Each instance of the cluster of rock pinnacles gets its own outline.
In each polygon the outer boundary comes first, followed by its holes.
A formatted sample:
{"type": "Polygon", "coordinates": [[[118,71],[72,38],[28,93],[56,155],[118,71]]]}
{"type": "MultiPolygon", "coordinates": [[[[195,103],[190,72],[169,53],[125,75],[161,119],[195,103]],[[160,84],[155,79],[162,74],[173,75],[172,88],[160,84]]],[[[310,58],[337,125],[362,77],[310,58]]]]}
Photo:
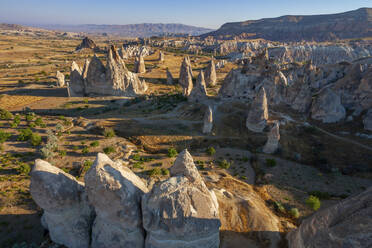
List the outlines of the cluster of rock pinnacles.
{"type": "Polygon", "coordinates": [[[43,209],[42,224],[49,232],[51,239],[56,243],[64,245],[70,248],[87,248],[144,247],[153,248],[166,246],[170,248],[187,247],[219,247],[219,232],[220,224],[217,199],[214,193],[208,189],[194,164],[193,159],[186,149],[177,158],[170,170],[170,178],[157,184],[149,191],[144,182],[128,168],[124,166],[119,162],[115,162],[105,155],[100,153],[92,166],[85,175],[84,183],[77,180],[72,176],[42,160],[36,160],[35,165],[31,173],[31,184],[30,188],[33,199],[43,209]]]}

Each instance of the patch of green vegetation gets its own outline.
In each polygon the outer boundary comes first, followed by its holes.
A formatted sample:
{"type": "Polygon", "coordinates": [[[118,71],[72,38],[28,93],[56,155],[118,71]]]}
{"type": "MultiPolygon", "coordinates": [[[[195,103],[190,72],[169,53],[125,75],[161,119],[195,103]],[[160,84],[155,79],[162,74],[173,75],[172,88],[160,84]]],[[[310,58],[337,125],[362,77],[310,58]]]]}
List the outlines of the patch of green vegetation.
{"type": "Polygon", "coordinates": [[[115,148],[112,146],[107,146],[109,147],[105,147],[103,150],[105,154],[110,154],[115,152],[115,148]]]}
{"type": "Polygon", "coordinates": [[[308,206],[315,211],[319,209],[321,205],[321,203],[318,197],[311,195],[305,200],[307,201],[305,201],[308,206]]]}
{"type": "Polygon", "coordinates": [[[153,176],[154,176],[162,175],[162,170],[159,168],[156,168],[152,169],[148,171],[148,175],[152,177],[153,176]]]}
{"type": "Polygon", "coordinates": [[[44,123],[42,118],[41,117],[37,117],[35,121],[34,122],[36,126],[42,127],[44,123]]]}
{"type": "Polygon", "coordinates": [[[0,144],[4,143],[6,141],[10,138],[12,134],[11,133],[7,133],[1,130],[0,131],[0,144]]]}
{"type": "Polygon", "coordinates": [[[274,202],[274,206],[276,210],[282,213],[286,213],[286,209],[285,208],[281,202],[274,202]]]}
{"type": "Polygon", "coordinates": [[[144,169],[143,164],[143,163],[144,162],[140,161],[138,162],[137,162],[133,164],[133,168],[140,169],[144,169]]]}
{"type": "Polygon", "coordinates": [[[111,128],[105,128],[103,132],[103,135],[107,138],[111,138],[116,136],[115,131],[111,128]]]}
{"type": "Polygon", "coordinates": [[[99,145],[99,141],[94,141],[90,143],[90,146],[93,147],[98,147],[99,145]]]}
{"type": "Polygon", "coordinates": [[[31,138],[30,136],[30,141],[32,146],[38,146],[40,145],[42,141],[42,137],[39,135],[35,133],[32,133],[31,138]]]}
{"type": "Polygon", "coordinates": [[[68,153],[64,150],[61,150],[58,152],[61,157],[65,157],[67,154],[68,153]]]}
{"type": "Polygon", "coordinates": [[[168,157],[172,158],[177,156],[178,154],[177,150],[174,148],[169,148],[168,151],[168,157]]]}
{"type": "Polygon", "coordinates": [[[21,119],[21,118],[19,114],[15,115],[12,124],[11,122],[11,127],[14,128],[18,127],[19,123],[20,125],[21,119]]]}
{"type": "Polygon", "coordinates": [[[19,132],[18,139],[16,140],[21,141],[25,141],[30,140],[31,137],[33,133],[31,129],[29,128],[25,129],[20,129],[19,132]]]}
{"type": "Polygon", "coordinates": [[[300,217],[300,213],[298,209],[296,208],[291,208],[289,211],[289,213],[292,217],[297,219],[298,218],[300,217]]]}
{"type": "Polygon", "coordinates": [[[147,162],[153,161],[155,159],[148,157],[143,157],[138,154],[134,154],[132,157],[132,159],[136,161],[147,162]]]}
{"type": "Polygon", "coordinates": [[[94,162],[90,160],[85,160],[83,164],[82,174],[86,173],[91,167],[92,166],[94,162]]]}
{"type": "Polygon", "coordinates": [[[276,165],[276,160],[274,159],[266,159],[266,165],[270,167],[275,167],[276,165]]]}
{"type": "Polygon", "coordinates": [[[26,117],[25,118],[27,122],[30,122],[34,120],[35,116],[35,114],[31,112],[31,113],[26,114],[26,117]]]}
{"type": "Polygon", "coordinates": [[[166,176],[170,174],[170,171],[169,170],[165,168],[161,168],[162,175],[165,175],[166,176]]]}
{"type": "Polygon", "coordinates": [[[11,120],[13,118],[13,114],[10,112],[4,109],[1,109],[0,107],[0,119],[3,120],[11,120]]]}
{"type": "Polygon", "coordinates": [[[315,191],[311,191],[307,193],[310,195],[315,196],[321,200],[327,200],[331,198],[331,195],[327,192],[315,191]]]}
{"type": "Polygon", "coordinates": [[[19,167],[17,169],[18,173],[25,175],[28,175],[30,173],[31,169],[30,165],[26,163],[20,163],[19,167]]]}
{"type": "Polygon", "coordinates": [[[229,169],[231,165],[230,161],[229,163],[226,159],[223,160],[218,163],[218,166],[223,169],[229,169]]]}
{"type": "Polygon", "coordinates": [[[89,152],[89,148],[86,146],[84,146],[82,150],[82,154],[88,154],[89,152]]]}
{"type": "Polygon", "coordinates": [[[214,147],[211,147],[207,148],[206,152],[209,156],[213,156],[216,152],[215,148],[214,147]]]}

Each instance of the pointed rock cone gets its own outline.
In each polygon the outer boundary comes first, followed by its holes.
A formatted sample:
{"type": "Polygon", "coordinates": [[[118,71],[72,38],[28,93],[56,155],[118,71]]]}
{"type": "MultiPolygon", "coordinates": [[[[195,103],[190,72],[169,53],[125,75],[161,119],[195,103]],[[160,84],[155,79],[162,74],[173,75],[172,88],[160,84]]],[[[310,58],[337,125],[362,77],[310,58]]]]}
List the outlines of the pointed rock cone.
{"type": "Polygon", "coordinates": [[[277,121],[272,128],[268,134],[268,139],[263,149],[263,152],[268,154],[272,154],[276,152],[279,146],[280,135],[279,128],[279,122],[277,121]]]}
{"type": "Polygon", "coordinates": [[[119,162],[113,162],[106,154],[99,153],[94,163],[85,176],[85,183],[89,201],[93,205],[97,215],[92,228],[92,248],[126,247],[143,248],[145,239],[142,225],[141,198],[148,190],[146,186],[139,177],[134,174],[129,168],[125,167],[119,162]]]}
{"type": "Polygon", "coordinates": [[[209,105],[204,115],[204,119],[203,132],[205,134],[210,134],[212,130],[213,126],[213,114],[212,109],[209,105]]]}
{"type": "Polygon", "coordinates": [[[75,61],[73,61],[71,67],[70,78],[70,82],[68,86],[69,96],[73,97],[78,96],[84,96],[85,92],[84,84],[84,80],[83,80],[81,68],[79,67],[75,61]]]}
{"type": "Polygon", "coordinates": [[[334,123],[339,121],[345,118],[346,114],[345,109],[342,104],[340,95],[329,88],[325,88],[327,89],[322,90],[315,100],[313,100],[311,111],[311,118],[313,119],[320,120],[324,123],[334,123]]]}
{"type": "Polygon", "coordinates": [[[193,77],[192,72],[190,59],[187,55],[187,57],[185,57],[181,65],[179,79],[179,83],[183,89],[183,95],[185,96],[189,96],[191,92],[193,87],[193,83],[192,78],[193,77]]]}
{"type": "Polygon", "coordinates": [[[164,60],[164,56],[165,57],[163,52],[161,51],[159,51],[159,56],[158,60],[161,62],[165,61],[164,60]]]}
{"type": "Polygon", "coordinates": [[[145,73],[146,71],[145,64],[143,56],[140,56],[136,58],[135,65],[135,72],[138,73],[145,73]]]}
{"type": "Polygon", "coordinates": [[[167,77],[167,85],[173,85],[174,83],[174,79],[171,73],[167,67],[166,75],[167,77]]]}
{"type": "Polygon", "coordinates": [[[215,64],[213,58],[212,58],[207,68],[206,67],[205,76],[205,80],[206,84],[208,87],[212,87],[216,85],[217,80],[216,69],[215,64]]]}
{"type": "Polygon", "coordinates": [[[64,74],[59,71],[58,70],[56,74],[57,82],[57,86],[60,87],[64,87],[65,85],[65,78],[64,74]]]}
{"type": "Polygon", "coordinates": [[[195,88],[194,86],[188,98],[189,101],[194,102],[201,102],[207,99],[207,94],[203,71],[200,71],[200,72],[196,81],[195,88]]]}
{"type": "Polygon", "coordinates": [[[183,150],[178,156],[174,164],[170,169],[171,178],[168,179],[154,186],[151,192],[145,195],[142,200],[142,204],[143,224],[146,231],[146,243],[145,247],[160,248],[177,248],[182,247],[187,248],[200,247],[219,248],[219,229],[221,225],[219,218],[219,212],[217,199],[215,193],[208,190],[194,163],[193,158],[187,150],[183,150]]]}
{"type": "Polygon", "coordinates": [[[266,125],[268,118],[268,110],[267,99],[265,90],[262,86],[256,97],[253,101],[250,108],[248,116],[246,122],[246,127],[250,130],[254,132],[262,132],[266,125]]]}
{"type": "Polygon", "coordinates": [[[43,160],[37,159],[31,173],[31,178],[30,191],[33,199],[39,207],[43,208],[42,224],[44,228],[48,229],[51,240],[58,244],[62,244],[67,247],[76,248],[90,248],[90,226],[93,221],[93,209],[90,207],[85,189],[84,184],[78,181],[71,175],[43,160]]]}

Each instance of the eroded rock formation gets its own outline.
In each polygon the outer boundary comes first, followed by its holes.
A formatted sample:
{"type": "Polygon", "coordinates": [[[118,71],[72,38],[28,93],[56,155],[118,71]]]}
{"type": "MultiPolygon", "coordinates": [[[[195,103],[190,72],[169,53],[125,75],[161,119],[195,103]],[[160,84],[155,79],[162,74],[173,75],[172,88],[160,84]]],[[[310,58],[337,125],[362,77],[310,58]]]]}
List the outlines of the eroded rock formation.
{"type": "Polygon", "coordinates": [[[246,126],[250,131],[257,132],[262,132],[266,125],[268,118],[268,109],[266,93],[265,89],[262,87],[254,100],[251,105],[246,122],[246,126]]]}
{"type": "Polygon", "coordinates": [[[97,46],[93,40],[87,37],[85,37],[80,44],[76,47],[76,51],[79,51],[83,49],[93,49],[93,50],[97,48],[97,46]]]}
{"type": "Polygon", "coordinates": [[[188,100],[192,102],[201,102],[207,99],[207,94],[205,81],[204,76],[204,72],[202,71],[201,70],[197,78],[195,86],[193,87],[191,92],[189,96],[188,95],[188,100]]]}
{"type": "Polygon", "coordinates": [[[206,110],[204,115],[203,128],[203,132],[204,134],[208,134],[211,133],[213,126],[213,112],[211,106],[208,106],[206,110]]]}
{"type": "Polygon", "coordinates": [[[340,96],[333,91],[329,88],[326,88],[318,95],[316,99],[313,103],[311,111],[312,115],[311,116],[313,119],[320,120],[325,123],[332,123],[337,122],[345,118],[346,113],[345,109],[342,105],[340,96]]]}
{"type": "Polygon", "coordinates": [[[263,152],[269,154],[275,153],[279,146],[280,134],[279,127],[279,123],[280,122],[276,121],[268,134],[268,139],[264,147],[263,148],[263,152]]]}
{"type": "Polygon", "coordinates": [[[181,65],[179,79],[178,81],[181,86],[183,89],[183,95],[185,96],[189,96],[192,90],[193,86],[193,77],[190,59],[187,55],[187,57],[185,57],[181,65]]]}
{"type": "Polygon", "coordinates": [[[173,85],[175,83],[174,80],[174,79],[171,73],[167,67],[166,74],[167,78],[166,83],[169,85],[173,85]]]}
{"type": "Polygon", "coordinates": [[[172,177],[155,186],[150,193],[145,195],[142,202],[144,227],[147,232],[146,243],[146,247],[157,248],[169,247],[170,248],[194,248],[198,247],[219,248],[219,230],[220,224],[217,199],[213,192],[209,191],[197,170],[191,156],[186,149],[180,153],[170,171],[172,177]]]}
{"type": "Polygon", "coordinates": [[[39,159],[35,161],[35,165],[31,173],[31,181],[30,190],[32,197],[37,204],[43,209],[42,224],[49,232],[51,239],[58,244],[62,244],[70,248],[90,248],[90,229],[93,218],[93,210],[90,206],[85,191],[84,183],[79,182],[72,176],[53,166],[45,161],[39,159]]]}
{"type": "Polygon", "coordinates": [[[205,71],[205,80],[206,84],[208,87],[212,87],[216,85],[217,80],[216,67],[214,61],[214,59],[212,58],[205,71]]]}
{"type": "Polygon", "coordinates": [[[135,63],[134,65],[135,69],[134,69],[136,73],[145,73],[146,71],[146,69],[145,64],[143,56],[138,56],[140,57],[136,57],[135,63]]]}
{"type": "Polygon", "coordinates": [[[60,87],[64,87],[65,85],[65,78],[64,74],[59,71],[58,70],[56,74],[57,82],[57,86],[60,87]]]}
{"type": "Polygon", "coordinates": [[[360,194],[348,198],[330,207],[317,212],[312,216],[304,220],[301,224],[299,228],[288,234],[287,238],[289,242],[289,247],[294,248],[317,247],[321,248],[336,247],[368,247],[372,246],[372,189],[371,187],[360,194]]]}

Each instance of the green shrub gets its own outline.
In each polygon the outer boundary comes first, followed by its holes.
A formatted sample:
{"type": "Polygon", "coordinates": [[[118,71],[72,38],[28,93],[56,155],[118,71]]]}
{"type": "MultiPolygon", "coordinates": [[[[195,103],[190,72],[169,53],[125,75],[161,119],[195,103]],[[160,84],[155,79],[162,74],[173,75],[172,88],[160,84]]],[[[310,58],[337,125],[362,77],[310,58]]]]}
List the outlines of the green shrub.
{"type": "Polygon", "coordinates": [[[93,147],[98,147],[99,145],[99,141],[94,141],[90,143],[90,146],[93,147]]]}
{"type": "Polygon", "coordinates": [[[10,112],[4,109],[1,109],[0,107],[0,119],[3,120],[11,120],[13,118],[13,114],[10,112]]]}
{"type": "Polygon", "coordinates": [[[321,203],[318,197],[311,195],[306,199],[306,204],[315,211],[319,209],[321,205],[321,203]]]}
{"type": "Polygon", "coordinates": [[[148,170],[148,175],[151,176],[163,175],[162,174],[162,170],[159,168],[155,168],[153,169],[149,171],[148,170]]]}
{"type": "Polygon", "coordinates": [[[0,130],[0,144],[1,144],[8,140],[11,136],[11,134],[9,133],[3,132],[5,131],[0,130]]]}
{"type": "Polygon", "coordinates": [[[280,212],[282,213],[286,213],[286,209],[285,208],[281,202],[274,202],[275,209],[280,212]]]}
{"type": "Polygon", "coordinates": [[[37,117],[39,118],[36,118],[35,122],[34,122],[36,126],[40,126],[41,127],[44,123],[43,124],[43,119],[41,117],[37,117]]]}
{"type": "Polygon", "coordinates": [[[88,154],[89,152],[89,148],[86,146],[84,146],[82,150],[82,154],[88,154]]]}
{"type": "Polygon", "coordinates": [[[19,167],[17,169],[18,173],[25,175],[28,175],[31,170],[31,169],[30,165],[25,163],[21,163],[19,167]]]}
{"type": "Polygon", "coordinates": [[[61,150],[58,152],[61,157],[63,157],[67,155],[67,152],[65,150],[61,150]]]}
{"type": "Polygon", "coordinates": [[[35,114],[33,113],[28,113],[26,116],[26,121],[29,122],[33,121],[35,117],[35,114]]]}
{"type": "Polygon", "coordinates": [[[82,173],[84,173],[88,171],[93,164],[93,161],[89,160],[85,160],[87,161],[84,161],[83,166],[82,173]]]}
{"type": "Polygon", "coordinates": [[[33,146],[38,146],[40,145],[42,141],[42,137],[39,135],[35,133],[33,133],[30,138],[31,144],[33,146]]]}
{"type": "Polygon", "coordinates": [[[115,148],[111,146],[107,146],[109,147],[105,147],[103,150],[105,154],[110,154],[115,152],[115,148]]]}
{"type": "Polygon", "coordinates": [[[221,161],[220,161],[218,165],[220,168],[225,169],[229,169],[231,165],[230,162],[229,162],[225,159],[221,161]]]}
{"type": "Polygon", "coordinates": [[[11,125],[12,128],[14,128],[18,127],[19,123],[20,125],[21,119],[21,118],[19,114],[18,114],[14,116],[13,123],[11,125]]]}
{"type": "Polygon", "coordinates": [[[161,168],[162,175],[169,175],[170,174],[169,170],[165,168],[161,168]]]}
{"type": "Polygon", "coordinates": [[[215,154],[216,152],[215,148],[211,147],[209,147],[208,149],[207,147],[206,153],[211,156],[215,154]]]}
{"type": "Polygon", "coordinates": [[[276,160],[274,159],[266,159],[266,165],[270,167],[275,167],[276,165],[276,160]]]}
{"type": "Polygon", "coordinates": [[[18,141],[26,141],[30,139],[33,133],[31,129],[29,128],[25,129],[20,129],[19,132],[18,141]]]}
{"type": "Polygon", "coordinates": [[[168,151],[168,157],[173,158],[171,157],[176,157],[178,154],[177,150],[174,148],[169,148],[168,151]]]}
{"type": "Polygon", "coordinates": [[[296,208],[291,208],[289,212],[292,217],[297,219],[298,218],[300,217],[300,214],[298,209],[296,208]]]}
{"type": "Polygon", "coordinates": [[[139,161],[140,162],[137,162],[133,164],[133,168],[139,169],[143,169],[144,167],[143,166],[143,162],[139,161]]]}
{"type": "Polygon", "coordinates": [[[107,138],[115,137],[116,136],[115,131],[111,128],[105,128],[103,132],[103,135],[107,138]]]}
{"type": "Polygon", "coordinates": [[[331,195],[327,192],[315,191],[311,191],[307,193],[310,195],[315,196],[320,199],[323,200],[327,200],[331,198],[331,195]]]}

